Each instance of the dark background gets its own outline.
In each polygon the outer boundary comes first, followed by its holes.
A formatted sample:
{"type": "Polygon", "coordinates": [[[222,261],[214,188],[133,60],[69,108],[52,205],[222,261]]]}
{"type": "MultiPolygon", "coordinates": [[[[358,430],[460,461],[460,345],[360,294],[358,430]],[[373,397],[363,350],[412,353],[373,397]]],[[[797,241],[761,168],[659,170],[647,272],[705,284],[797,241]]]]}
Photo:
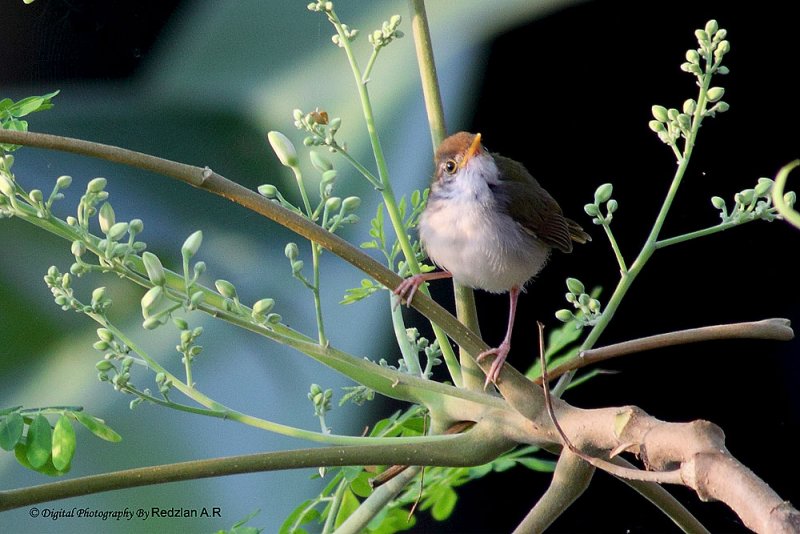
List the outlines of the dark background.
{"type": "MultiPolygon", "coordinates": [[[[717,213],[708,200],[717,194],[732,203],[734,193],[754,185],[760,176],[773,176],[780,167],[798,156],[797,39],[792,10],[784,3],[640,2],[592,1],[516,27],[488,43],[482,84],[474,89],[474,117],[469,129],[482,132],[488,148],[522,161],[560,203],[568,216],[582,222],[595,239],[569,256],[556,255],[521,299],[517,325],[529,325],[538,319],[556,327],[552,313],[563,301],[565,276],[579,277],[588,287],[603,286],[605,303],[617,278],[616,264],[600,227],[593,227],[581,210],[598,184],[612,181],[620,205],[612,227],[630,265],[649,231],[674,171],[673,153],[647,128],[652,104],[679,108],[685,98],[696,97],[693,77],[678,70],[685,50],[696,46],[692,32],[713,17],[726,29],[733,48],[725,60],[732,73],[715,81],[725,87],[730,111],[704,122],[691,165],[662,235],[669,236],[716,224],[717,213]]],[[[667,349],[612,361],[602,366],[618,373],[602,376],[567,394],[568,401],[583,408],[635,404],[660,419],[671,421],[710,420],[724,428],[730,451],[789,501],[800,502],[795,455],[798,430],[798,342],[734,341],[667,349]]],[[[657,251],[617,313],[601,344],[684,328],[773,317],[798,318],[796,246],[799,234],[781,222],[756,222],[714,236],[657,251]]],[[[15,27],[20,48],[0,47],[3,84],[38,85],[81,79],[122,80],[137,73],[163,25],[181,2],[110,4],[103,2],[40,2],[37,18],[22,18],[30,27],[15,27]]],[[[548,477],[515,470],[460,489],[461,501],[448,528],[455,532],[508,532],[518,523],[546,486],[548,477]]],[[[675,526],[621,483],[600,472],[585,495],[553,527],[552,532],[673,532],[675,526]]],[[[725,506],[699,502],[693,493],[677,487],[673,492],[714,532],[738,532],[746,530],[725,506]]],[[[500,342],[505,328],[507,297],[477,294],[484,336],[490,344],[500,342]]],[[[531,363],[522,355],[535,354],[536,339],[525,335],[534,329],[518,327],[510,362],[523,369],[531,363]]],[[[445,530],[422,514],[416,532],[445,530]]],[[[438,284],[435,295],[448,302],[447,284],[438,284]]],[[[5,8],[23,9],[22,2],[11,2],[5,8]]],[[[434,42],[455,37],[434,34],[434,42]]]]}

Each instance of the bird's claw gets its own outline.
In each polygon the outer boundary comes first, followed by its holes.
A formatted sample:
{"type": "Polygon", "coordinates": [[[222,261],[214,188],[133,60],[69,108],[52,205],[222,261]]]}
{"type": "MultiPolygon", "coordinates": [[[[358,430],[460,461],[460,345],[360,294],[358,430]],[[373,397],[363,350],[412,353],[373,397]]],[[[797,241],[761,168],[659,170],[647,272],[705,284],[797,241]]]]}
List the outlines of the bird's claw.
{"type": "Polygon", "coordinates": [[[495,355],[495,358],[491,365],[489,372],[486,373],[486,380],[484,384],[484,391],[490,383],[496,384],[502,367],[510,350],[510,344],[504,342],[499,347],[487,350],[478,355],[477,360],[479,362],[489,356],[495,355]]]}
{"type": "Polygon", "coordinates": [[[424,282],[424,277],[419,274],[418,275],[414,275],[403,280],[393,291],[394,294],[398,296],[398,298],[393,307],[394,310],[404,301],[409,308],[416,292],[420,285],[424,282]]]}

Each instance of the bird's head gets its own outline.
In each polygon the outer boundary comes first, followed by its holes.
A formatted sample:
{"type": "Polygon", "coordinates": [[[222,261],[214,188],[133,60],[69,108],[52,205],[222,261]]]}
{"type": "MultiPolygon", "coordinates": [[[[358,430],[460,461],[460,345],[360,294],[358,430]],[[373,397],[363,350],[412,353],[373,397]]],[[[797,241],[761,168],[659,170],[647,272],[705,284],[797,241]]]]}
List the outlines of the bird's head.
{"type": "Polygon", "coordinates": [[[475,134],[467,132],[459,132],[445,139],[437,149],[435,158],[436,168],[436,178],[439,183],[455,180],[462,176],[474,175],[482,177],[485,182],[492,183],[492,179],[496,172],[496,167],[492,157],[481,144],[481,133],[475,134]]]}

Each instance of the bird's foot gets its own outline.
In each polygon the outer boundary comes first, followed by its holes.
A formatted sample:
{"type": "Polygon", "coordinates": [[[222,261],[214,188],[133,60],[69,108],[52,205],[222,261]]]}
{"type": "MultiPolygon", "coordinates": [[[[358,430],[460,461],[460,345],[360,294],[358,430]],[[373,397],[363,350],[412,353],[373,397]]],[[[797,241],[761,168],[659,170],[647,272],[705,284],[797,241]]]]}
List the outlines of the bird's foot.
{"type": "Polygon", "coordinates": [[[410,306],[412,300],[419,287],[425,282],[426,278],[423,274],[417,274],[404,279],[393,291],[393,293],[398,296],[398,299],[394,305],[395,310],[401,303],[405,302],[407,306],[410,306]]]}
{"type": "Polygon", "coordinates": [[[489,356],[495,355],[495,358],[491,366],[489,371],[486,375],[486,380],[484,386],[484,391],[490,383],[496,384],[498,376],[510,350],[510,344],[504,341],[500,346],[483,352],[477,357],[477,361],[479,362],[489,356]]]}

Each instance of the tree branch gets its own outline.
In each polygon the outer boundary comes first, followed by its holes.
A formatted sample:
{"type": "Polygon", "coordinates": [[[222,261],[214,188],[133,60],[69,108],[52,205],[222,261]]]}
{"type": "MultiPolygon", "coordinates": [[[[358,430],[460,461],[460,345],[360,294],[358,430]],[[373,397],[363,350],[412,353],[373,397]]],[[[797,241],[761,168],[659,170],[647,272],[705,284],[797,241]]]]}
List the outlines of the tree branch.
{"type": "Polygon", "coordinates": [[[595,469],[565,447],[560,455],[549,487],[514,531],[514,534],[536,534],[544,531],[587,489],[595,469]]]}
{"type": "Polygon", "coordinates": [[[490,461],[513,445],[486,425],[478,424],[470,431],[452,436],[444,442],[424,445],[417,444],[377,445],[338,447],[325,447],[262,453],[193,461],[139,468],[83,477],[25,488],[0,491],[0,512],[39,503],[115,490],[173,482],[248,473],[327,466],[366,465],[387,465],[392,464],[457,466],[480,465],[490,461]]]}
{"type": "MultiPolygon", "coordinates": [[[[602,361],[634,353],[677,345],[713,340],[728,339],[765,339],[787,341],[793,339],[794,335],[789,319],[774,318],[758,321],[709,326],[656,335],[583,351],[575,358],[549,371],[547,375],[551,378],[557,377],[569,371],[581,368],[602,361]]],[[[541,377],[537,377],[534,382],[541,385],[541,377]]]]}

